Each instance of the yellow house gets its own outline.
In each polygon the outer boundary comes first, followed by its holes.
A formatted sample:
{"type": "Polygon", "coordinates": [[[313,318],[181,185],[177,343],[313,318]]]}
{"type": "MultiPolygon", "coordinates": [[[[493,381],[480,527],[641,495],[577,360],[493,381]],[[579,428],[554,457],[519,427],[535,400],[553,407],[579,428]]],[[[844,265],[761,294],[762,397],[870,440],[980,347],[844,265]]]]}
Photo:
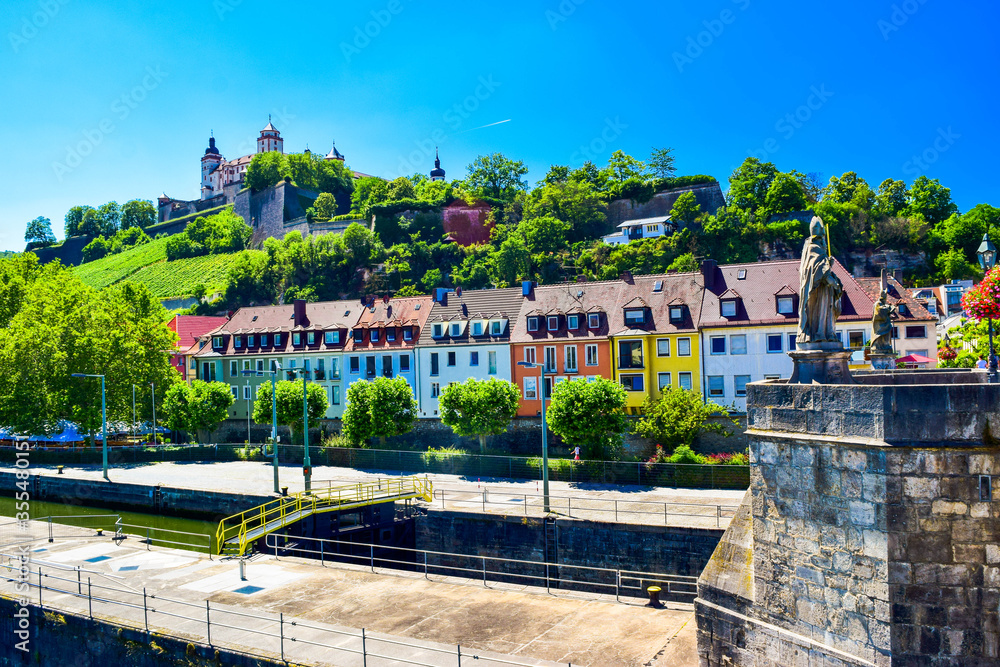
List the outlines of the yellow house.
{"type": "Polygon", "coordinates": [[[700,313],[704,280],[700,272],[632,277],[624,274],[625,288],[620,292],[619,303],[608,313],[612,351],[612,372],[615,380],[625,387],[628,397],[626,405],[630,413],[637,414],[647,396],[659,397],[665,388],[676,387],[701,391],[700,372],[700,342],[697,327],[700,313]]]}

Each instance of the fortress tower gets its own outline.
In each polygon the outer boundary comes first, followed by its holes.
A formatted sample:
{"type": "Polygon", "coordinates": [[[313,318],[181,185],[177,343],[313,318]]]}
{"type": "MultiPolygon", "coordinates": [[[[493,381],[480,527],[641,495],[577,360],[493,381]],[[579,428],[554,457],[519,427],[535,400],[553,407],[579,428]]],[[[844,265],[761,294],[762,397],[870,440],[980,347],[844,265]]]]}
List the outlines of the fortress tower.
{"type": "Polygon", "coordinates": [[[217,171],[223,160],[221,155],[215,144],[214,135],[209,138],[209,145],[201,159],[201,199],[207,199],[213,196],[215,189],[214,181],[218,179],[217,171]]]}
{"type": "Polygon", "coordinates": [[[257,153],[261,153],[273,151],[283,153],[283,141],[278,130],[272,124],[269,115],[269,121],[266,127],[261,131],[257,141],[257,153]]]}

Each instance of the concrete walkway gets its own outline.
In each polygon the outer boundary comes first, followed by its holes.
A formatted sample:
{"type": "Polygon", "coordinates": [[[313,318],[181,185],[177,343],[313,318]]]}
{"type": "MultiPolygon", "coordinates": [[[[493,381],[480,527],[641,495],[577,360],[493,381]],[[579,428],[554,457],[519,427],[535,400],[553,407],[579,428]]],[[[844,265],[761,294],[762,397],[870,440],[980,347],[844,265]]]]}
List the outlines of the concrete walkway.
{"type": "MultiPolygon", "coordinates": [[[[143,629],[147,618],[150,630],[206,643],[211,618],[211,644],[274,657],[280,655],[282,634],[286,659],[299,664],[353,666],[362,664],[360,627],[365,629],[368,666],[403,664],[400,659],[434,667],[467,663],[491,667],[506,665],[549,665],[636,666],[649,664],[694,665],[688,648],[692,624],[691,605],[671,604],[660,610],[644,607],[640,601],[618,603],[593,596],[587,599],[547,595],[543,590],[437,576],[425,579],[422,575],[337,564],[324,567],[296,559],[256,557],[247,566],[247,580],[241,580],[237,560],[210,560],[190,552],[154,548],[151,552],[132,538],[119,545],[82,528],[51,544],[42,539],[34,544],[31,582],[36,585],[41,567],[43,586],[63,591],[41,590],[43,606],[87,615],[92,604],[94,616],[143,629]],[[88,578],[93,600],[88,599],[88,578]]],[[[13,594],[15,572],[0,570],[0,593],[13,594]]],[[[35,525],[35,538],[45,536],[46,525],[35,525]]],[[[29,597],[37,602],[40,590],[34,586],[29,597]]]]}
{"type": "MultiPolygon", "coordinates": [[[[550,508],[558,514],[575,518],[611,522],[708,528],[725,528],[746,491],[627,486],[590,483],[550,482],[550,508]]],[[[207,463],[162,462],[116,466],[108,472],[112,482],[265,495],[273,493],[273,468],[267,462],[219,462],[207,463]]],[[[543,514],[542,484],[538,481],[495,478],[472,480],[458,475],[428,474],[435,487],[434,506],[463,511],[538,517],[543,514]]],[[[407,475],[396,471],[375,471],[316,466],[313,470],[313,488],[407,475]]],[[[302,468],[284,465],[280,469],[280,484],[295,493],[304,489],[302,468]]],[[[63,473],[66,477],[98,481],[102,478],[100,466],[66,466],[63,473]]],[[[56,475],[55,466],[31,466],[30,474],[56,475]]],[[[12,472],[12,466],[0,468],[12,472]]]]}

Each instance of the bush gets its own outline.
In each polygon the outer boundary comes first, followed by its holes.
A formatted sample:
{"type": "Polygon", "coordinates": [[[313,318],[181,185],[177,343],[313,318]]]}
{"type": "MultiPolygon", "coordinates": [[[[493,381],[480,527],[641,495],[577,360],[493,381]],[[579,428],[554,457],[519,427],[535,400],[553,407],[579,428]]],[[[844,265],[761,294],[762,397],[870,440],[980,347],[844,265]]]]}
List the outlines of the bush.
{"type": "Polygon", "coordinates": [[[90,262],[104,257],[111,251],[111,244],[104,236],[98,236],[85,246],[82,251],[83,262],[90,262]]]}
{"type": "Polygon", "coordinates": [[[422,459],[426,464],[447,462],[450,458],[460,456],[468,456],[468,452],[452,446],[438,448],[432,447],[422,454],[422,459]]]}
{"type": "Polygon", "coordinates": [[[354,444],[348,439],[342,435],[337,434],[327,436],[323,439],[320,446],[323,448],[364,448],[365,444],[358,445],[354,444]]]}

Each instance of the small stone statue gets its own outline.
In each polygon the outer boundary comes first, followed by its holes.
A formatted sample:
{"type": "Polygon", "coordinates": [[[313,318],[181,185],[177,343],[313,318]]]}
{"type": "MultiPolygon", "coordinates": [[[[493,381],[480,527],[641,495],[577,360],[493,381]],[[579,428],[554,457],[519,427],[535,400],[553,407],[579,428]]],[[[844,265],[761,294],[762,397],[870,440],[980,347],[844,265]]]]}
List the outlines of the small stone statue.
{"type": "Polygon", "coordinates": [[[842,284],[834,272],[834,259],[829,255],[828,240],[822,220],[818,217],[813,217],[810,226],[810,236],[803,249],[800,266],[800,296],[798,329],[796,344],[798,349],[842,349],[842,344],[836,339],[835,324],[841,312],[842,284]]]}
{"type": "Polygon", "coordinates": [[[883,287],[878,301],[875,306],[875,310],[872,322],[874,336],[869,345],[869,349],[874,352],[892,353],[892,331],[893,327],[892,318],[895,313],[896,308],[887,302],[888,297],[887,290],[883,287]]]}

